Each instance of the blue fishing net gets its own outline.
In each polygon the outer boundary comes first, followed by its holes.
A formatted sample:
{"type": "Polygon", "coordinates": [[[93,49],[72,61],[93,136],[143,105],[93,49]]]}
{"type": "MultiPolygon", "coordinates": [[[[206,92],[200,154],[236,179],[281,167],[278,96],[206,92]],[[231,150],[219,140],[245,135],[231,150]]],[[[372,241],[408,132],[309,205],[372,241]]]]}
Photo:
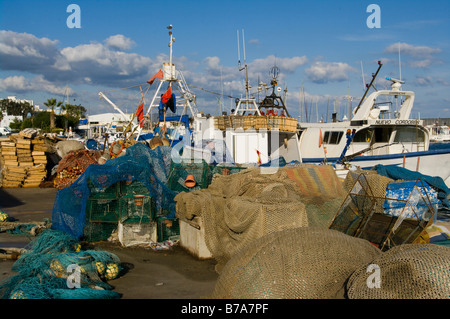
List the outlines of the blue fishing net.
{"type": "Polygon", "coordinates": [[[120,294],[112,290],[112,286],[108,284],[107,280],[115,279],[121,272],[120,260],[116,255],[102,250],[82,250],[80,244],[77,239],[66,233],[56,230],[46,229],[26,247],[26,251],[13,265],[11,270],[17,273],[0,284],[0,298],[5,299],[102,299],[121,298],[120,294]],[[73,274],[77,271],[77,277],[73,274]]]}
{"type": "Polygon", "coordinates": [[[169,188],[167,184],[170,168],[172,148],[163,146],[158,147],[152,150],[145,143],[136,143],[126,149],[125,155],[109,160],[102,165],[90,165],[78,179],[69,187],[58,190],[55,200],[52,215],[52,229],[63,231],[76,238],[81,238],[86,224],[86,209],[92,188],[103,190],[122,181],[139,181],[144,184],[155,201],[158,214],[171,218],[175,217],[176,204],[174,200],[176,193],[169,188]]]}

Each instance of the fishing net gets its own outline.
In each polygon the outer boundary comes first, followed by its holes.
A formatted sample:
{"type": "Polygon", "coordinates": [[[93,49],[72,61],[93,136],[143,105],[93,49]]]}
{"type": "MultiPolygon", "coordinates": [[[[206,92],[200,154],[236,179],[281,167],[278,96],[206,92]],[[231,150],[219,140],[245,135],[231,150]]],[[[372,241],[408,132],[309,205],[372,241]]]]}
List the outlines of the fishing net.
{"type": "Polygon", "coordinates": [[[112,287],[105,281],[115,279],[121,272],[120,259],[114,254],[100,250],[82,250],[78,240],[66,233],[56,230],[46,229],[26,247],[26,252],[12,265],[12,271],[18,273],[0,284],[0,298],[7,299],[102,299],[120,298],[121,294],[112,291],[112,287]]]}
{"type": "Polygon", "coordinates": [[[288,167],[279,171],[281,175],[295,182],[298,187],[298,191],[301,196],[301,200],[305,205],[308,218],[308,223],[310,227],[315,227],[328,228],[335,214],[344,200],[346,193],[345,189],[337,176],[333,167],[326,165],[298,165],[295,167],[288,167]]]}
{"type": "Polygon", "coordinates": [[[272,233],[257,239],[234,255],[224,268],[219,277],[211,297],[221,299],[316,299],[345,298],[345,284],[350,275],[357,269],[368,264],[375,258],[380,255],[381,251],[367,241],[349,236],[337,231],[310,227],[299,227],[272,233]]]}
{"type": "Polygon", "coordinates": [[[309,226],[327,228],[336,212],[334,208],[343,195],[342,188],[332,180],[337,179],[336,175],[328,174],[327,169],[319,168],[326,173],[321,174],[318,168],[308,167],[287,167],[278,169],[272,174],[262,174],[260,168],[249,168],[241,172],[230,175],[216,175],[207,189],[199,190],[188,193],[180,193],[175,198],[177,205],[177,217],[191,222],[196,217],[202,217],[205,233],[205,242],[213,257],[217,262],[216,269],[219,273],[228,260],[239,250],[258,238],[270,233],[290,228],[309,226]],[[307,188],[302,190],[299,184],[304,180],[303,176],[308,176],[311,184],[315,181],[321,185],[321,189],[307,188]],[[306,205],[315,209],[308,213],[306,205]],[[325,190],[329,193],[321,195],[325,190]],[[316,207],[317,202],[322,204],[316,207]],[[332,191],[335,186],[337,191],[332,191]]]}
{"type": "Polygon", "coordinates": [[[123,181],[133,182],[138,181],[144,185],[149,195],[154,199],[156,209],[159,215],[174,217],[176,205],[173,199],[176,193],[167,187],[167,183],[171,160],[171,148],[162,146],[152,150],[143,143],[136,143],[126,149],[126,153],[122,156],[107,161],[102,165],[89,165],[80,177],[68,187],[58,190],[55,200],[52,216],[52,229],[64,231],[76,238],[82,238],[86,224],[86,211],[91,192],[91,190],[100,193],[123,181]]]}
{"type": "Polygon", "coordinates": [[[69,186],[86,170],[89,165],[93,164],[97,164],[99,159],[101,155],[101,151],[80,150],[72,151],[65,155],[58,164],[58,167],[56,171],[56,176],[54,182],[55,188],[59,189],[64,188],[69,186]]]}
{"type": "Polygon", "coordinates": [[[348,297],[352,299],[450,299],[450,248],[443,246],[431,244],[406,244],[394,247],[373,259],[371,262],[378,269],[379,273],[377,274],[374,267],[369,269],[363,265],[353,273],[348,282],[347,286],[348,292],[348,297]]]}

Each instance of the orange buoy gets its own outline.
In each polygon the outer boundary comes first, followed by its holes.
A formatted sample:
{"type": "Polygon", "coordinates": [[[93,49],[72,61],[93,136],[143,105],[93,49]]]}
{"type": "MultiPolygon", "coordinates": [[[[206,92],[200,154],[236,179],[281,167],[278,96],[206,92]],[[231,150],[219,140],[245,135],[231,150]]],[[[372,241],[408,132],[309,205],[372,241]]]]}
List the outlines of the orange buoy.
{"type": "Polygon", "coordinates": [[[196,182],[193,175],[191,174],[189,174],[186,179],[185,181],[185,185],[190,188],[194,187],[196,184],[196,182]]]}

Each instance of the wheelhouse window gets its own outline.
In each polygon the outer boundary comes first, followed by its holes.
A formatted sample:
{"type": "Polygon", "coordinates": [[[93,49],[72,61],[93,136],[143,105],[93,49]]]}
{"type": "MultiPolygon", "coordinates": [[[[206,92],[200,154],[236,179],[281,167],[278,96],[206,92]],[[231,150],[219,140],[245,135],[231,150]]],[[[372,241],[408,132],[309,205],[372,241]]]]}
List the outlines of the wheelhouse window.
{"type": "Polygon", "coordinates": [[[425,140],[425,135],[423,131],[417,128],[413,127],[398,127],[394,141],[395,142],[424,142],[425,140]]]}
{"type": "Polygon", "coordinates": [[[379,127],[375,128],[375,142],[378,143],[388,143],[390,139],[393,129],[390,127],[379,127]]]}
{"type": "Polygon", "coordinates": [[[366,128],[358,131],[357,131],[353,139],[353,142],[358,143],[367,143],[371,141],[373,134],[373,130],[366,128]]]}
{"type": "Polygon", "coordinates": [[[393,130],[389,127],[377,127],[373,128],[367,128],[357,131],[353,139],[354,144],[355,143],[388,143],[393,130]]]}
{"type": "Polygon", "coordinates": [[[325,131],[323,139],[324,144],[339,144],[342,137],[344,133],[341,131],[325,131]]]}

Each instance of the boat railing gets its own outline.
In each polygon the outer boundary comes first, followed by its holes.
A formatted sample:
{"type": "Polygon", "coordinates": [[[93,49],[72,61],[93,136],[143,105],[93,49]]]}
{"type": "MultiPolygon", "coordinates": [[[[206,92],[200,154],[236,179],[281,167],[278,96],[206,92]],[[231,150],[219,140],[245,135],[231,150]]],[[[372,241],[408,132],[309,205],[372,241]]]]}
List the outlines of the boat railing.
{"type": "Polygon", "coordinates": [[[251,130],[276,130],[295,133],[297,130],[297,119],[284,116],[249,115],[245,116],[245,115],[239,116],[241,115],[224,115],[220,116],[214,117],[214,124],[216,129],[223,130],[231,129],[236,130],[236,129],[251,130]]]}

